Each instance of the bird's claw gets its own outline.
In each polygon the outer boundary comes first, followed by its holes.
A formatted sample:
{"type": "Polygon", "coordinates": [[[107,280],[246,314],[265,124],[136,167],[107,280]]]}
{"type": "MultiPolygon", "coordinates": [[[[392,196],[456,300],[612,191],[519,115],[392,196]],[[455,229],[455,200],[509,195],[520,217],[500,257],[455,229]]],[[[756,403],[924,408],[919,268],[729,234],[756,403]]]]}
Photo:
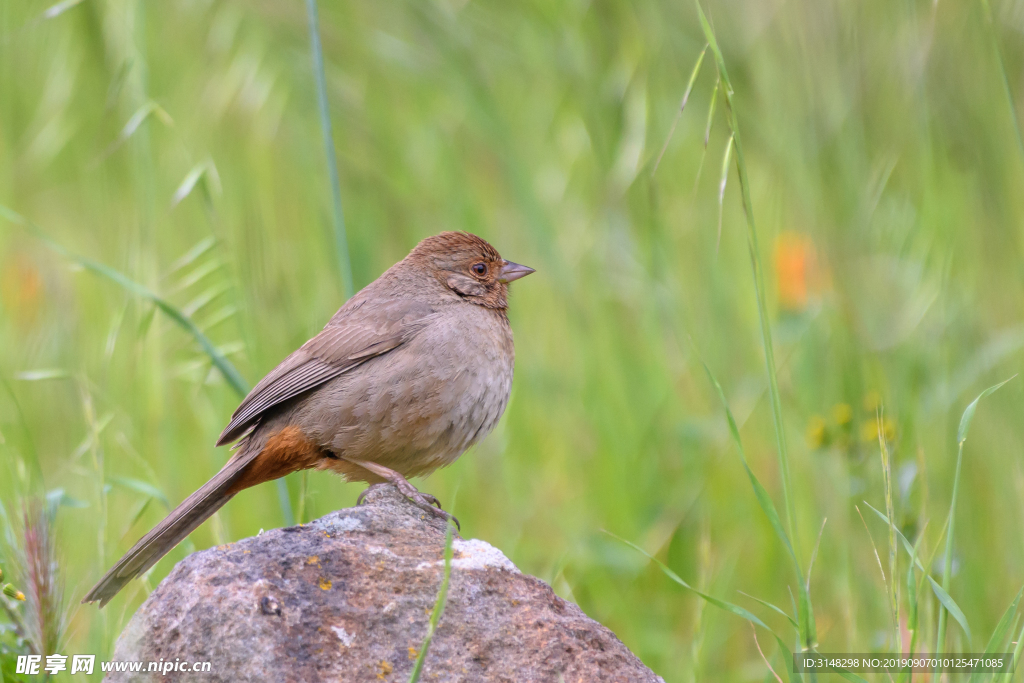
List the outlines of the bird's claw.
{"type": "Polygon", "coordinates": [[[424,494],[414,490],[413,494],[405,494],[408,499],[423,510],[436,517],[453,522],[459,531],[461,531],[461,527],[458,519],[450,513],[442,509],[439,503],[435,497],[429,494],[424,494]]]}
{"type": "Polygon", "coordinates": [[[436,497],[431,494],[425,493],[420,492],[419,494],[425,501],[434,506],[440,509],[444,509],[440,502],[436,497]]]}
{"type": "Polygon", "coordinates": [[[458,530],[461,531],[459,520],[453,515],[443,509],[439,500],[431,494],[421,492],[408,482],[403,480],[394,482],[372,484],[357,497],[357,505],[364,505],[367,494],[376,487],[391,485],[395,486],[404,497],[418,507],[432,515],[454,523],[458,530]]]}

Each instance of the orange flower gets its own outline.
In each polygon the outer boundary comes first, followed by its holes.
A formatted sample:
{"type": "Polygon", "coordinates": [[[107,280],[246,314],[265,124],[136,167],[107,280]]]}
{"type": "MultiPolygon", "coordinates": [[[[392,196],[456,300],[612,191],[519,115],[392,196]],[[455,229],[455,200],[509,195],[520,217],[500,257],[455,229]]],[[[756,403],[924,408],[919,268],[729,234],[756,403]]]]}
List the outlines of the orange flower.
{"type": "Polygon", "coordinates": [[[17,321],[22,324],[31,323],[37,315],[39,308],[39,300],[43,292],[43,282],[41,274],[28,258],[20,257],[9,261],[0,268],[0,302],[17,321]]]}
{"type": "Polygon", "coordinates": [[[805,309],[808,303],[810,287],[815,273],[816,262],[813,244],[807,236],[793,231],[783,231],[776,239],[774,251],[774,263],[776,272],[779,303],[784,310],[795,312],[805,309]]]}

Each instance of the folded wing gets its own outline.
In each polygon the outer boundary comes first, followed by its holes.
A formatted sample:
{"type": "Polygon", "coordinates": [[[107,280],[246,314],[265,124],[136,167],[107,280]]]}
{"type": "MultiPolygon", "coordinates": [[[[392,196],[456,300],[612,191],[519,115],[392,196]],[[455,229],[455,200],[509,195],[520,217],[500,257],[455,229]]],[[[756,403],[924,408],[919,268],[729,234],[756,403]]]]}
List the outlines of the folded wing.
{"type": "Polygon", "coordinates": [[[367,304],[363,301],[353,301],[341,309],[321,332],[288,357],[257,384],[243,401],[218,439],[217,446],[234,441],[255,425],[267,410],[335,378],[372,358],[386,353],[404,344],[431,321],[434,313],[432,307],[424,303],[405,299],[392,299],[381,303],[367,304]]]}

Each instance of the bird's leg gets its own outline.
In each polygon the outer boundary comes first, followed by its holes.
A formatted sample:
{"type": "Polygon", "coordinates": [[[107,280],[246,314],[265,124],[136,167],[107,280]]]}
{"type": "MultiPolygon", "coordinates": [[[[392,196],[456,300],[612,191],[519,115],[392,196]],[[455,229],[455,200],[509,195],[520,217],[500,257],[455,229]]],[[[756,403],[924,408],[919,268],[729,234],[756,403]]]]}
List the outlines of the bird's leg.
{"type": "MultiPolygon", "coordinates": [[[[461,532],[461,527],[457,518],[441,508],[440,503],[436,497],[419,491],[398,472],[373,462],[348,458],[343,458],[349,462],[355,464],[384,479],[398,489],[400,493],[417,506],[435,516],[454,522],[461,532]]],[[[368,487],[359,497],[356,503],[361,504],[365,496],[375,484],[368,487]]]]}

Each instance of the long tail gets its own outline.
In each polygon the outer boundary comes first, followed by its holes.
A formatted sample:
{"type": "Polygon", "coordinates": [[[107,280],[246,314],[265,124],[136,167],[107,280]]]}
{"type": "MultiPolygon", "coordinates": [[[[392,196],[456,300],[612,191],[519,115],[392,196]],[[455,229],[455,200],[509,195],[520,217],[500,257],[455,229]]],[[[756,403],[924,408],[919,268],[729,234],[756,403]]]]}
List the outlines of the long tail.
{"type": "Polygon", "coordinates": [[[184,501],[128,551],[104,576],[83,599],[83,603],[99,601],[102,609],[128,582],[145,572],[182,540],[226,503],[240,490],[247,486],[235,487],[243,477],[246,468],[260,452],[247,452],[243,449],[223,467],[219,473],[184,501]]]}

